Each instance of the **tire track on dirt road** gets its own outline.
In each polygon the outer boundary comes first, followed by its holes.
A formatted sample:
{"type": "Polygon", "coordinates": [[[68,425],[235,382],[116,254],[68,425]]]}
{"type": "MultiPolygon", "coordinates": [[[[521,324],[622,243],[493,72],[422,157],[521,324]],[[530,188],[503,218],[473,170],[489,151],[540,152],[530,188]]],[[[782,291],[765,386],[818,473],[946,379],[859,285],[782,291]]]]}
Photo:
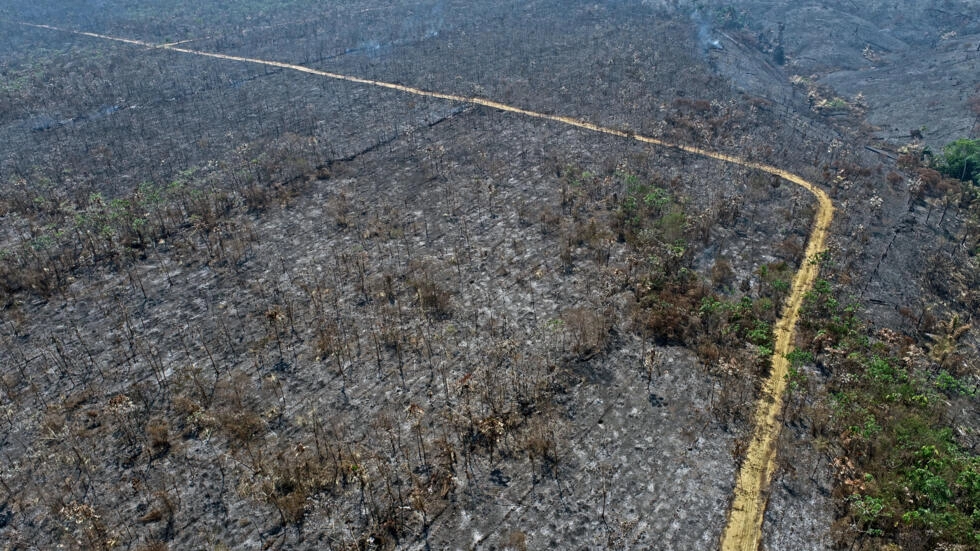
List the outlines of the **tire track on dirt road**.
{"type": "Polygon", "coordinates": [[[835,209],[828,195],[815,184],[783,169],[731,155],[688,145],[674,143],[569,117],[534,111],[483,98],[436,92],[403,85],[320,70],[289,63],[210,52],[179,47],[181,43],[155,44],[138,40],[36,24],[19,23],[27,26],[123,43],[153,49],[159,49],[222,60],[270,66],[352,83],[372,86],[424,97],[487,107],[536,119],[552,121],[595,132],[634,140],[661,147],[669,148],[771,174],[797,185],[811,193],[817,201],[817,209],[802,265],[794,276],[789,295],[774,330],[775,342],[771,370],[756,405],[753,434],[744,459],[737,476],[733,500],[720,543],[722,551],[756,551],[760,546],[763,516],[767,504],[769,487],[775,467],[776,445],[781,425],[779,418],[782,411],[789,364],[786,356],[793,348],[796,327],[805,294],[812,289],[819,272],[818,256],[824,249],[835,209]]]}

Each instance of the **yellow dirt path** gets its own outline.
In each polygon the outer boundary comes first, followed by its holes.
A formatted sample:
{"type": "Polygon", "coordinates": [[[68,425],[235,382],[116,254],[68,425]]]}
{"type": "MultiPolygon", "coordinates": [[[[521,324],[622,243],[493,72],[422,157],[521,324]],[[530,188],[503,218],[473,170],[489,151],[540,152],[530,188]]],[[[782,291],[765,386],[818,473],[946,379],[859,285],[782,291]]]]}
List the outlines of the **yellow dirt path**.
{"type": "Polygon", "coordinates": [[[754,433],[736,481],[735,494],[721,542],[721,551],[756,551],[760,546],[763,517],[768,499],[768,490],[775,466],[776,444],[781,426],[779,416],[782,410],[789,365],[787,354],[792,351],[795,330],[804,296],[813,286],[819,271],[817,256],[824,248],[834,210],[831,200],[825,192],[806,180],[780,169],[762,169],[804,187],[817,198],[818,207],[802,265],[794,276],[790,293],[781,316],[775,325],[775,343],[770,375],[764,383],[762,394],[758,400],[754,417],[754,433]]]}
{"type": "Polygon", "coordinates": [[[182,42],[155,44],[137,40],[34,24],[22,23],[23,25],[156,49],[162,49],[204,57],[276,67],[348,82],[379,87],[415,95],[487,107],[532,118],[553,121],[596,132],[631,139],[658,146],[675,149],[772,174],[802,187],[815,196],[818,206],[802,266],[794,276],[789,296],[775,328],[775,342],[771,373],[765,383],[754,414],[754,433],[736,480],[735,495],[721,541],[721,551],[756,551],[760,545],[762,520],[768,497],[768,489],[775,466],[776,444],[780,429],[779,416],[782,410],[789,363],[785,356],[792,350],[795,329],[804,295],[812,288],[819,271],[819,263],[814,260],[823,251],[834,211],[832,202],[827,194],[814,184],[790,172],[768,165],[747,160],[731,155],[682,144],[673,143],[568,117],[529,110],[482,98],[435,92],[413,87],[319,70],[288,63],[209,52],[178,47],[182,42]]]}

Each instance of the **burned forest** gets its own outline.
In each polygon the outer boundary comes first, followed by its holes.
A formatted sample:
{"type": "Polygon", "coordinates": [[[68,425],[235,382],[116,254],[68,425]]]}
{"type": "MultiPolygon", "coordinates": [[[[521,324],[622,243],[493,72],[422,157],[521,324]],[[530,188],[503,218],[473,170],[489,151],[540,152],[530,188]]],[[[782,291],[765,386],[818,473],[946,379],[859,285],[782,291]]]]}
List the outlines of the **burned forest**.
{"type": "Polygon", "coordinates": [[[335,549],[339,550],[718,549],[971,550],[980,547],[980,274],[980,28],[977,0],[741,2],[666,0],[407,0],[180,2],[7,0],[0,8],[0,545],[1,549],[335,549]]]}

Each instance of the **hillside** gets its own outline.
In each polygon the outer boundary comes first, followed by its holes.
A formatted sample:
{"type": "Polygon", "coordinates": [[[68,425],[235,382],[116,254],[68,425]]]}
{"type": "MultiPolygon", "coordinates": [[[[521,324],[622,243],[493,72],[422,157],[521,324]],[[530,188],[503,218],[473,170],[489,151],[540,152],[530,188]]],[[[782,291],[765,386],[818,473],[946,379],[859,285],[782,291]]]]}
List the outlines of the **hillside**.
{"type": "Polygon", "coordinates": [[[942,146],[956,138],[977,138],[979,36],[973,1],[861,6],[828,0],[779,9],[764,1],[691,7],[682,2],[424,1],[149,3],[108,0],[65,6],[17,1],[0,10],[0,379],[2,383],[0,537],[6,548],[245,549],[375,549],[718,548],[729,519],[739,471],[756,452],[752,435],[773,366],[786,359],[784,406],[774,413],[775,473],[760,495],[762,549],[971,549],[980,547],[980,484],[977,338],[979,206],[975,184],[943,173],[942,146]],[[834,213],[825,244],[819,229],[834,213]]]}

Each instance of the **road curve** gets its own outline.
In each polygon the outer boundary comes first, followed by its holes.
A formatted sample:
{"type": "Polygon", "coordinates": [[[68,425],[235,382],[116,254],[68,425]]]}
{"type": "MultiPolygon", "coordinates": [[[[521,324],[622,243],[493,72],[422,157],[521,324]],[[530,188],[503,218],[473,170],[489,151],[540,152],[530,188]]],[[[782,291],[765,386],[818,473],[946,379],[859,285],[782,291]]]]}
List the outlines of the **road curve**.
{"type": "Polygon", "coordinates": [[[794,276],[789,295],[774,330],[775,343],[770,374],[765,382],[755,410],[753,435],[737,477],[733,500],[720,544],[721,551],[757,551],[761,542],[761,528],[768,497],[768,489],[775,468],[776,444],[781,427],[779,416],[782,411],[789,364],[786,356],[793,348],[795,330],[804,296],[813,286],[819,272],[818,255],[824,250],[835,208],[827,193],[813,183],[783,169],[723,153],[649,137],[564,116],[533,111],[487,99],[435,92],[398,84],[324,71],[289,63],[222,54],[179,47],[182,42],[161,44],[36,24],[19,23],[26,26],[68,33],[155,49],[160,49],[217,59],[271,66],[353,83],[373,86],[426,97],[487,107],[532,118],[553,121],[595,132],[626,138],[662,147],[670,148],[772,174],[804,188],[817,199],[817,210],[807,245],[803,264],[794,276]]]}
{"type": "Polygon", "coordinates": [[[802,264],[794,276],[789,294],[782,313],[775,326],[775,344],[770,373],[763,386],[762,394],[758,399],[754,416],[754,432],[736,480],[735,493],[721,541],[721,551],[756,551],[760,548],[763,517],[767,502],[769,485],[775,468],[776,444],[781,426],[779,416],[782,411],[789,367],[787,356],[793,348],[795,329],[805,294],[811,290],[819,272],[819,255],[824,249],[834,211],[833,204],[826,192],[800,177],[773,167],[756,167],[801,186],[811,192],[817,200],[818,206],[802,264]]]}

